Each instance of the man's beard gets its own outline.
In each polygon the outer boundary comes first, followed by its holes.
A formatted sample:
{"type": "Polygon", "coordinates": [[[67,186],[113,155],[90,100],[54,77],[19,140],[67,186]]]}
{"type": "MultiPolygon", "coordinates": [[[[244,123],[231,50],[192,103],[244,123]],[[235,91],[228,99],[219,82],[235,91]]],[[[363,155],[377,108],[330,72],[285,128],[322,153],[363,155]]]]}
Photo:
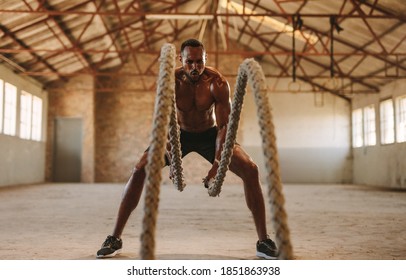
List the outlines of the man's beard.
{"type": "Polygon", "coordinates": [[[197,82],[199,80],[200,76],[200,74],[198,70],[192,70],[189,74],[188,76],[191,81],[193,82],[197,82]]]}

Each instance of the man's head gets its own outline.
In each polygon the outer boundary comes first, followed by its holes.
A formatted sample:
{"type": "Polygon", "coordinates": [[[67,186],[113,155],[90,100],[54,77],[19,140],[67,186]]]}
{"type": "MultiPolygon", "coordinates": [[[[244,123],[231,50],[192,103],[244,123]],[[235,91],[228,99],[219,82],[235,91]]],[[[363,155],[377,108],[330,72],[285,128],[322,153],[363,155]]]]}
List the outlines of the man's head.
{"type": "Polygon", "coordinates": [[[194,82],[198,81],[205,68],[206,60],[206,53],[203,44],[199,41],[195,39],[190,39],[183,42],[181,46],[180,55],[179,57],[183,68],[187,76],[194,82]]]}

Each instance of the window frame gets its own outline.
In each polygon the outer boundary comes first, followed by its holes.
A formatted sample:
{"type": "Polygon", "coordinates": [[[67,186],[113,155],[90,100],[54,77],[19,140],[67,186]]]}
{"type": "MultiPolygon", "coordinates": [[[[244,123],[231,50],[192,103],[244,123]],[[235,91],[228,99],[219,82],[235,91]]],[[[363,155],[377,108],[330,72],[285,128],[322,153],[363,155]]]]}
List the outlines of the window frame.
{"type": "Polygon", "coordinates": [[[3,116],[4,98],[4,80],[2,79],[0,79],[0,133],[3,133],[3,116]]]}
{"type": "Polygon", "coordinates": [[[30,93],[23,90],[22,89],[20,96],[20,120],[19,125],[20,123],[19,132],[19,137],[23,139],[27,139],[27,140],[31,139],[32,123],[33,95],[30,93]]]}
{"type": "Polygon", "coordinates": [[[36,141],[42,141],[43,139],[42,126],[43,128],[43,99],[35,95],[32,95],[32,106],[31,127],[31,140],[36,141]],[[37,107],[36,104],[40,106],[37,107]]]}
{"type": "Polygon", "coordinates": [[[3,134],[11,136],[16,136],[17,122],[17,109],[18,91],[17,86],[8,82],[5,82],[4,87],[4,104],[3,127],[3,134]],[[14,90],[10,91],[10,89],[11,88],[14,90]],[[11,100],[9,99],[12,98],[11,100]]]}
{"type": "Polygon", "coordinates": [[[376,129],[376,111],[375,106],[376,105],[373,104],[363,107],[363,128],[364,146],[374,146],[377,144],[376,129]]]}
{"type": "Polygon", "coordinates": [[[395,143],[395,120],[394,103],[392,98],[388,98],[388,99],[381,100],[379,104],[380,114],[380,141],[381,145],[386,145],[395,143]],[[390,102],[390,106],[386,106],[385,104],[389,104],[390,102]],[[388,110],[390,111],[390,115],[388,115],[388,110]]]}
{"type": "Polygon", "coordinates": [[[357,108],[352,111],[352,116],[351,114],[352,120],[352,144],[353,148],[358,148],[363,146],[364,145],[363,132],[363,109],[361,108],[357,108]]]}
{"type": "Polygon", "coordinates": [[[403,96],[398,96],[395,101],[396,105],[396,141],[397,143],[401,143],[406,142],[406,95],[401,95],[403,96]]]}

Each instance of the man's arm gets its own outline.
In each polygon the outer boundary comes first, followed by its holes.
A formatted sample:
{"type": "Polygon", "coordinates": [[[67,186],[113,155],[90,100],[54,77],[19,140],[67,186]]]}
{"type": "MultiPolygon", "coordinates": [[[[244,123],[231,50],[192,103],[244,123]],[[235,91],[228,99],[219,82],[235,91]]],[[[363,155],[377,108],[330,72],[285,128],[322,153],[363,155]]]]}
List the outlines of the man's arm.
{"type": "Polygon", "coordinates": [[[222,148],[225,141],[226,134],[229,115],[231,110],[230,97],[230,90],[228,82],[223,78],[218,78],[211,86],[211,90],[215,99],[215,111],[216,121],[218,129],[218,133],[216,141],[216,148],[215,159],[220,160],[222,148]]]}
{"type": "Polygon", "coordinates": [[[210,90],[215,100],[215,113],[218,132],[217,134],[216,143],[215,160],[214,160],[212,168],[210,169],[206,178],[206,182],[207,182],[216,175],[219,164],[220,159],[223,146],[226,136],[228,120],[231,109],[230,96],[230,90],[228,82],[226,81],[224,77],[217,77],[210,86],[210,90]]]}

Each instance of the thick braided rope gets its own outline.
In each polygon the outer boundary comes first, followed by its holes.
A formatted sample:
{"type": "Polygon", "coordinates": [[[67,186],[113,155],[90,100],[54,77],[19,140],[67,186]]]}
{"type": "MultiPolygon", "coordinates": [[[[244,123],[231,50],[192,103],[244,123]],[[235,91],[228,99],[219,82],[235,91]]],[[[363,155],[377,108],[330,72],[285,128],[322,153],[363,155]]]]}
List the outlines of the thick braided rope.
{"type": "Polygon", "coordinates": [[[171,150],[171,168],[173,171],[172,177],[172,181],[179,191],[183,191],[185,187],[183,170],[182,163],[182,157],[180,141],[180,130],[177,118],[175,99],[175,94],[172,97],[172,110],[170,118],[169,134],[170,138],[171,150]]]}
{"type": "Polygon", "coordinates": [[[175,87],[174,75],[175,63],[175,56],[176,52],[174,46],[170,44],[166,44],[161,48],[160,61],[160,66],[156,100],[155,104],[153,129],[151,134],[150,147],[148,154],[148,162],[146,166],[146,175],[145,188],[146,188],[144,209],[143,226],[143,230],[141,236],[141,249],[140,251],[141,259],[154,259],[155,243],[155,233],[158,210],[159,197],[162,169],[164,165],[164,156],[166,148],[169,119],[171,112],[175,87]]]}
{"type": "Polygon", "coordinates": [[[209,182],[208,192],[210,196],[219,196],[221,191],[221,187],[224,181],[228,167],[231,161],[231,158],[236,138],[238,127],[243,101],[245,94],[247,80],[247,76],[242,74],[240,70],[237,79],[237,85],[235,91],[232,105],[232,109],[230,113],[227,127],[226,138],[224,143],[218,170],[215,177],[213,182],[209,182]]]}
{"type": "Polygon", "coordinates": [[[262,145],[265,158],[265,164],[267,171],[268,193],[268,197],[270,205],[273,225],[275,232],[276,242],[279,249],[279,259],[293,259],[293,252],[290,240],[290,234],[287,222],[287,215],[284,209],[284,196],[282,190],[282,185],[280,175],[278,153],[276,145],[275,129],[272,119],[272,115],[268,99],[265,78],[261,66],[253,59],[249,59],[244,62],[243,66],[248,75],[255,99],[257,107],[258,122],[261,129],[262,145]]]}
{"type": "Polygon", "coordinates": [[[278,155],[277,151],[275,134],[271,111],[268,99],[265,78],[261,66],[253,59],[246,59],[240,66],[237,78],[237,83],[234,96],[232,111],[229,118],[229,126],[227,132],[225,144],[222,153],[219,169],[224,168],[222,164],[226,165],[225,171],[218,172],[215,178],[210,195],[214,196],[219,194],[224,177],[220,179],[220,176],[224,176],[230,161],[231,153],[234,143],[244,96],[246,91],[247,79],[249,79],[254,95],[257,108],[258,121],[261,130],[262,142],[262,146],[265,158],[265,163],[267,171],[268,195],[271,212],[272,220],[275,232],[276,242],[279,249],[279,259],[293,259],[293,252],[290,240],[290,235],[287,223],[287,216],[284,207],[284,199],[279,169],[278,155]]]}

